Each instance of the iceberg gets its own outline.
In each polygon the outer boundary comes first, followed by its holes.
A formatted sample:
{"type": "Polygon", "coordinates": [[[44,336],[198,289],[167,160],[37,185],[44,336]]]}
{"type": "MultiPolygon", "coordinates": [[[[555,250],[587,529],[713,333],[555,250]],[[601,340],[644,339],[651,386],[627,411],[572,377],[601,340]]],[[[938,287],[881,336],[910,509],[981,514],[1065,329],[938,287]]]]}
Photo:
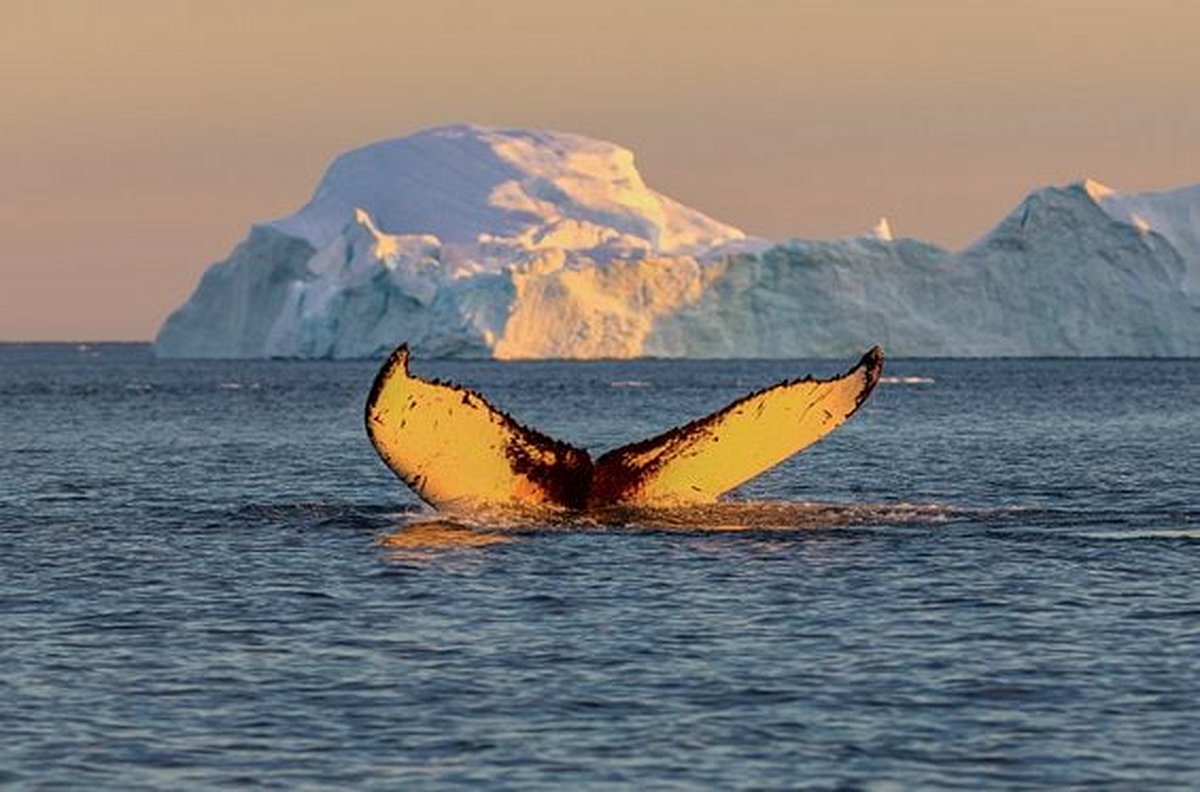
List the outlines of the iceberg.
{"type": "Polygon", "coordinates": [[[1162,193],[1120,194],[1091,180],[1034,191],[987,234],[961,252],[894,235],[887,218],[858,238],[828,240],[759,240],[652,190],[642,180],[630,151],[614,144],[565,133],[454,125],[366,146],[336,158],[308,204],[291,216],[254,226],[228,259],[210,267],[189,299],[166,320],[154,344],[158,355],[173,357],[383,357],[402,340],[419,356],[521,358],[728,357],[844,357],[878,343],[898,356],[1192,356],[1200,349],[1200,185],[1162,193]]]}

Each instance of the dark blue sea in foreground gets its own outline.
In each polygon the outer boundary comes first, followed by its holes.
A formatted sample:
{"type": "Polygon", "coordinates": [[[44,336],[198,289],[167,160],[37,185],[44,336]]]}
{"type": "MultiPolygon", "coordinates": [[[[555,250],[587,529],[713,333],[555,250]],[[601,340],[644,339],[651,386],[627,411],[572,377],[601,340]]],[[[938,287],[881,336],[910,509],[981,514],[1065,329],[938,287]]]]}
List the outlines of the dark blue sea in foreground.
{"type": "MultiPolygon", "coordinates": [[[[362,431],[362,405],[377,362],[158,361],[141,345],[2,345],[0,358],[0,785],[124,789],[251,785],[275,788],[515,787],[1014,788],[1070,785],[1129,789],[1200,788],[1200,361],[888,361],[884,382],[857,416],[823,442],[733,494],[734,504],[685,514],[553,522],[436,521],[378,460],[362,431]]],[[[837,374],[851,361],[413,363],[414,372],[469,384],[528,424],[596,451],[644,437],[783,377],[837,374]]]]}

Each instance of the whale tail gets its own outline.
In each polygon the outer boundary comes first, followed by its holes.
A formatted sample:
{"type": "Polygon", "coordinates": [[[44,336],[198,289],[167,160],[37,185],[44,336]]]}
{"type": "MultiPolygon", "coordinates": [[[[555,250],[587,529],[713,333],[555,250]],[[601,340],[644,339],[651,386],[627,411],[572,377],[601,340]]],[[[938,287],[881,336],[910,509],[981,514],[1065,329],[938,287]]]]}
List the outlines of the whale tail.
{"type": "Polygon", "coordinates": [[[824,381],[810,378],[786,381],[742,397],[717,412],[643,441],[611,450],[594,462],[587,452],[523,426],[477,393],[457,385],[415,377],[408,370],[408,347],[401,344],[380,370],[368,396],[364,418],[368,435],[384,462],[423,499],[438,508],[522,507],[595,508],[610,506],[673,506],[713,502],[724,493],[781,462],[833,431],[862,405],[880,379],[883,351],[874,346],[847,374],[824,381]]]}

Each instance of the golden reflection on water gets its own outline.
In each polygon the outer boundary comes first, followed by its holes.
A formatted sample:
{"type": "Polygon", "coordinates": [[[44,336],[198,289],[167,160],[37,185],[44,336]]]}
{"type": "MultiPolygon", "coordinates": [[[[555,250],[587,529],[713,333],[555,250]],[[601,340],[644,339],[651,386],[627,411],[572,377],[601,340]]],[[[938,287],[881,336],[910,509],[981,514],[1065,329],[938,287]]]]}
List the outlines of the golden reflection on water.
{"type": "Polygon", "coordinates": [[[853,505],[764,501],[760,502],[730,502],[678,508],[613,508],[576,513],[557,511],[513,510],[447,515],[422,513],[402,522],[377,540],[380,546],[405,556],[458,549],[476,549],[508,544],[542,533],[635,532],[678,532],[688,534],[770,533],[774,539],[825,530],[921,523],[932,524],[951,520],[957,511],[949,507],[933,504],[857,504],[853,505]]]}
{"type": "Polygon", "coordinates": [[[483,547],[514,542],[514,535],[461,525],[453,522],[441,520],[432,520],[409,524],[379,538],[379,544],[385,548],[415,550],[452,548],[461,547],[483,547]]]}

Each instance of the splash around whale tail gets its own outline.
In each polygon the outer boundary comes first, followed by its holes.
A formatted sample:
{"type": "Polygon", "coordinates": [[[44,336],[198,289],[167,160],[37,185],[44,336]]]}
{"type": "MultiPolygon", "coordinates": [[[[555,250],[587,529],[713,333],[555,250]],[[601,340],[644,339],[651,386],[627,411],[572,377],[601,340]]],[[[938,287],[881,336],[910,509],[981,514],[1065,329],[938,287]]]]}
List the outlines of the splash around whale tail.
{"type": "Polygon", "coordinates": [[[421,379],[409,373],[409,349],[403,344],[393,352],[376,377],[366,403],[365,424],[372,443],[388,467],[422,498],[437,508],[533,507],[584,509],[618,505],[654,507],[710,503],[725,492],[771,468],[833,431],[861,406],[880,379],[883,351],[874,346],[848,373],[825,381],[809,378],[785,381],[743,397],[714,413],[640,442],[614,449],[593,461],[587,452],[524,426],[477,394],[456,384],[421,379]]]}

